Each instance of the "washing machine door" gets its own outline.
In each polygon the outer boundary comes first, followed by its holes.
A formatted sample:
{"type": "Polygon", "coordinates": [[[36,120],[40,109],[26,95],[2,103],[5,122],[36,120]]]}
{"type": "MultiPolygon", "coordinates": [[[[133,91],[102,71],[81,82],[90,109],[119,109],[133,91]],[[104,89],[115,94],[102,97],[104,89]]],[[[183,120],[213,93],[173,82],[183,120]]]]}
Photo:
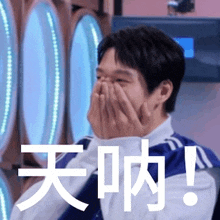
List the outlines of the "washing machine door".
{"type": "Polygon", "coordinates": [[[4,152],[12,132],[15,119],[16,115],[17,93],[17,86],[18,88],[17,80],[18,74],[17,61],[18,51],[17,38],[15,26],[14,21],[12,15],[12,9],[9,1],[5,1],[1,0],[0,3],[0,158],[4,152]]]}
{"type": "MultiPolygon", "coordinates": [[[[29,144],[57,144],[61,135],[64,111],[64,102],[65,96],[64,92],[65,84],[64,76],[65,69],[64,62],[64,56],[63,41],[56,13],[50,5],[46,3],[39,3],[34,7],[29,16],[25,31],[23,45],[23,64],[22,87],[22,103],[23,121],[29,144]]],[[[35,159],[41,164],[47,160],[47,154],[35,153],[35,159]]]]}
{"type": "Polygon", "coordinates": [[[91,135],[92,131],[87,118],[87,113],[89,109],[90,103],[90,97],[92,90],[94,84],[96,79],[96,68],[98,64],[97,61],[97,48],[99,43],[103,37],[101,29],[98,22],[95,17],[89,14],[83,16],[80,20],[78,20],[76,25],[75,30],[72,36],[72,40],[70,60],[70,71],[69,94],[69,121],[71,129],[72,136],[75,142],[86,135],[91,135]]]}
{"type": "Polygon", "coordinates": [[[5,220],[9,220],[10,218],[10,214],[12,210],[13,205],[12,196],[8,181],[7,180],[1,169],[0,171],[0,219],[5,220]]]}

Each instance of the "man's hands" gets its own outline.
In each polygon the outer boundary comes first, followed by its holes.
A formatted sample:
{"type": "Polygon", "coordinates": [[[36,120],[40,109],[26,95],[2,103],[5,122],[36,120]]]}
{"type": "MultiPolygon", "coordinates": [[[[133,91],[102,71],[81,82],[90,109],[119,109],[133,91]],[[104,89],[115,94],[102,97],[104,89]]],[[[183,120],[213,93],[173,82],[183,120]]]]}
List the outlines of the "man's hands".
{"type": "Polygon", "coordinates": [[[142,137],[148,133],[147,129],[150,118],[150,113],[145,102],[141,107],[141,118],[139,119],[137,114],[127,96],[124,91],[118,83],[102,82],[98,81],[94,88],[93,92],[91,96],[91,103],[90,108],[88,114],[88,119],[96,136],[103,139],[107,139],[119,137],[131,136],[135,136],[142,137]]]}
{"type": "Polygon", "coordinates": [[[102,134],[101,117],[100,104],[100,100],[101,88],[102,84],[98,81],[94,87],[91,97],[90,104],[90,108],[87,117],[92,127],[94,133],[97,137],[102,138],[102,134]]]}

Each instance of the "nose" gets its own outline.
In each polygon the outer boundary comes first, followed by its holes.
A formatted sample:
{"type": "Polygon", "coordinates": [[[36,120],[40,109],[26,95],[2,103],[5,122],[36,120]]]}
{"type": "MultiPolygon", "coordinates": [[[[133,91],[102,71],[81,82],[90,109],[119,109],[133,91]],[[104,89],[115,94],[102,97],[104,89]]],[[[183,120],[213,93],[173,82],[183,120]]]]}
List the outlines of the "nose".
{"type": "Polygon", "coordinates": [[[101,80],[101,82],[111,82],[111,79],[110,78],[105,76],[106,77],[102,77],[101,80]]]}

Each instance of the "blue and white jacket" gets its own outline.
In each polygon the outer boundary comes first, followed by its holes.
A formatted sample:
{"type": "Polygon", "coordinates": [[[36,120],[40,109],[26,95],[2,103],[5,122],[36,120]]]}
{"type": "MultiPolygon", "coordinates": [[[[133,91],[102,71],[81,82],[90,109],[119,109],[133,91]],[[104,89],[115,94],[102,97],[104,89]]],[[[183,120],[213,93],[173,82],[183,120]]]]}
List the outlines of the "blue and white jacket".
{"type": "MultiPolygon", "coordinates": [[[[118,219],[119,220],[152,220],[157,219],[162,220],[175,220],[182,219],[207,220],[211,219],[217,196],[220,184],[220,164],[219,160],[212,150],[196,144],[195,142],[174,132],[171,125],[171,120],[170,116],[167,120],[148,135],[142,138],[149,138],[149,156],[165,156],[165,206],[163,210],[156,212],[150,212],[146,204],[154,204],[158,203],[158,197],[157,193],[153,194],[146,182],[137,195],[132,197],[131,212],[124,212],[124,156],[141,156],[141,137],[127,137],[105,140],[94,137],[86,137],[77,143],[84,145],[84,152],[76,154],[72,153],[65,154],[59,157],[56,164],[57,168],[86,168],[87,172],[87,177],[60,177],[61,183],[70,194],[77,197],[83,189],[88,180],[93,174],[97,174],[98,165],[97,162],[97,152],[98,146],[119,146],[119,192],[115,193],[106,193],[104,199],[100,199],[101,215],[103,219],[108,220],[118,219]],[[184,151],[184,146],[196,146],[197,151],[194,186],[188,186],[186,177],[184,151]],[[188,206],[183,203],[183,196],[188,192],[194,192],[198,198],[197,204],[193,206],[188,206]]],[[[37,219],[61,219],[69,206],[59,195],[53,186],[45,197],[34,206],[22,212],[21,213],[15,205],[11,216],[11,220],[18,219],[28,220],[37,219]]],[[[111,184],[112,173],[111,169],[112,165],[112,160],[111,155],[107,155],[105,159],[105,184],[111,184]]],[[[42,184],[40,181],[24,193],[17,203],[26,200],[38,190],[42,184]]],[[[132,164],[131,173],[131,182],[133,186],[137,179],[140,169],[140,164],[132,164]]],[[[149,163],[148,170],[156,183],[157,181],[157,164],[149,163]]],[[[99,219],[100,215],[97,218],[94,215],[92,219],[99,219]]],[[[74,219],[74,216],[69,216],[69,219],[74,219]]]]}

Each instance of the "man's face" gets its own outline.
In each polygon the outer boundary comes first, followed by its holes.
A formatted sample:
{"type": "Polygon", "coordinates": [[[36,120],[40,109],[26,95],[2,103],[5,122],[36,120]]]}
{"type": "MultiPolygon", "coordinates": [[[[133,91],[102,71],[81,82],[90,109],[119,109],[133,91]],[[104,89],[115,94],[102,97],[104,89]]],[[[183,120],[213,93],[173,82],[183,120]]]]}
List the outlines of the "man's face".
{"type": "Polygon", "coordinates": [[[153,96],[154,95],[149,95],[147,91],[147,86],[145,81],[143,77],[140,72],[136,70],[129,67],[125,66],[118,61],[119,62],[116,62],[115,57],[115,48],[111,48],[106,51],[106,52],[103,57],[100,64],[97,69],[97,79],[100,81],[110,83],[117,82],[122,88],[127,96],[138,116],[140,118],[141,114],[140,109],[144,101],[148,100],[149,104],[152,102],[153,96]]]}

